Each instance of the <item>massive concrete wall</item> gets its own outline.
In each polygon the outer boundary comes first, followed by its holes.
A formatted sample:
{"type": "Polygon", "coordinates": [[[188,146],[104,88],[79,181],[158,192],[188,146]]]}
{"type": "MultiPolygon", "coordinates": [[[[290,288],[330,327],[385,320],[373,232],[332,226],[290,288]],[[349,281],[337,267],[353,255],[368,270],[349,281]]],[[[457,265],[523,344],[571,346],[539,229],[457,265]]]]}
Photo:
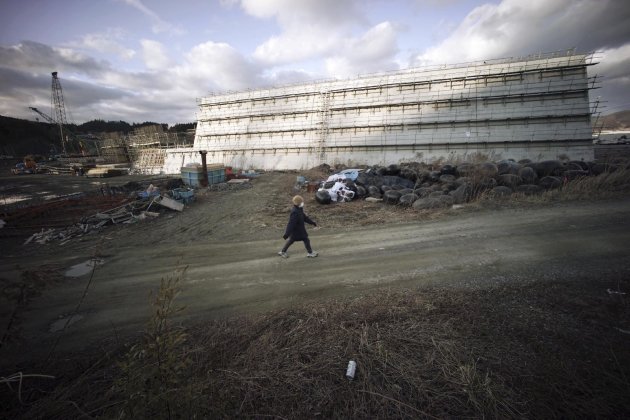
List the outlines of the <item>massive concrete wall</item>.
{"type": "MultiPolygon", "coordinates": [[[[573,159],[593,159],[589,96],[590,85],[587,70],[591,56],[582,54],[550,54],[521,60],[496,60],[487,62],[419,69],[358,78],[213,95],[201,99],[194,150],[208,150],[208,160],[242,168],[285,169],[303,169],[323,163],[368,164],[388,164],[408,160],[463,159],[472,154],[482,153],[498,158],[555,159],[564,155],[573,159]]],[[[181,158],[174,157],[173,161],[188,162],[182,151],[181,158]]]]}

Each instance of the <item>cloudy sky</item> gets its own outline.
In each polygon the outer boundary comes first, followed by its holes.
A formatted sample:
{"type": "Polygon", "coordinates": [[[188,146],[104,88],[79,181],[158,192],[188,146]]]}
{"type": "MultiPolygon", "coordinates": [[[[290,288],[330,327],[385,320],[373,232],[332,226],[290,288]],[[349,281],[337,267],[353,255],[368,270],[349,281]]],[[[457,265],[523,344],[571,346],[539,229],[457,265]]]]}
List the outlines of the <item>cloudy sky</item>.
{"type": "Polygon", "coordinates": [[[0,0],[0,115],[34,120],[36,116],[27,108],[32,105],[51,115],[51,71],[59,72],[69,121],[79,123],[94,119],[173,123],[195,121],[197,109],[196,100],[211,92],[237,90],[326,78],[347,78],[362,74],[421,66],[517,56],[575,48],[581,52],[595,51],[599,64],[589,69],[592,75],[603,75],[602,89],[590,92],[592,101],[600,95],[608,113],[630,108],[630,0],[239,0],[0,0]]]}

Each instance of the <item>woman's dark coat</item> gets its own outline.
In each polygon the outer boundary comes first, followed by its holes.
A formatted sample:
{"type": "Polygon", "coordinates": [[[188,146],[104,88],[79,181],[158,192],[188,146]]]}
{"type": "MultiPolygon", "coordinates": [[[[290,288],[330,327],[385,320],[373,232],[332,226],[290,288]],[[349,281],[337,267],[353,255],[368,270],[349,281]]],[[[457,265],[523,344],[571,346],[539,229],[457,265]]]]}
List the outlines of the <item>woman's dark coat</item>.
{"type": "Polygon", "coordinates": [[[310,224],[316,227],[316,223],[311,220],[306,214],[304,214],[303,208],[297,206],[293,206],[287,226],[283,238],[286,239],[291,236],[295,241],[299,241],[309,237],[308,236],[305,226],[305,222],[310,224]]]}

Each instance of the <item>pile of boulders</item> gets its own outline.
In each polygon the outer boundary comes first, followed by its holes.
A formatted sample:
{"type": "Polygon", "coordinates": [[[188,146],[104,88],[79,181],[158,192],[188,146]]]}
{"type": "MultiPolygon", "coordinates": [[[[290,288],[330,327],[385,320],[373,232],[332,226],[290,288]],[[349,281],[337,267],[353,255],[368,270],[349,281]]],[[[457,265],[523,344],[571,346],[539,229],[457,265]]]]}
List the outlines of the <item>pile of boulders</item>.
{"type": "MultiPolygon", "coordinates": [[[[618,166],[593,162],[549,160],[540,162],[505,160],[496,162],[431,165],[420,163],[409,163],[384,167],[376,166],[363,169],[354,180],[345,179],[346,186],[354,192],[355,199],[362,198],[372,201],[382,201],[389,204],[409,206],[418,209],[440,208],[467,202],[483,193],[499,197],[518,193],[529,195],[560,187],[571,181],[583,177],[598,175],[616,170],[618,166]]],[[[315,196],[319,203],[326,204],[331,202],[325,190],[319,190],[315,196]]]]}

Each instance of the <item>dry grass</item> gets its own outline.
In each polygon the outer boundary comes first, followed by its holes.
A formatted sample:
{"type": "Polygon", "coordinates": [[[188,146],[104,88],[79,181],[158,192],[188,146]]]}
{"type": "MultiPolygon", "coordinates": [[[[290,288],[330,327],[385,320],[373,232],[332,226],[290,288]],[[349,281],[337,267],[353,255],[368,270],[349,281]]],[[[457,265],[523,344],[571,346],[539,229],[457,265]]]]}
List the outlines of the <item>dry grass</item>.
{"type": "MultiPolygon", "coordinates": [[[[597,417],[620,418],[630,416],[630,348],[625,335],[614,328],[629,329],[630,310],[626,296],[605,294],[606,288],[630,289],[628,279],[601,279],[574,279],[569,283],[542,283],[477,290],[431,289],[395,291],[383,290],[366,296],[323,301],[257,316],[233,318],[187,326],[185,340],[167,340],[164,357],[172,362],[168,377],[160,373],[159,359],[137,351],[149,348],[158,341],[146,337],[125,354],[117,356],[113,353],[88,367],[65,372],[57,386],[21,408],[15,406],[7,413],[33,418],[70,418],[82,414],[93,417],[210,418],[442,418],[449,417],[502,418],[597,417]],[[348,360],[357,361],[357,377],[351,382],[344,375],[348,360]],[[138,378],[131,387],[121,386],[131,374],[138,378]],[[119,365],[116,360],[133,361],[132,365],[119,365]]],[[[180,326],[172,325],[161,333],[182,338],[180,326]]]]}

